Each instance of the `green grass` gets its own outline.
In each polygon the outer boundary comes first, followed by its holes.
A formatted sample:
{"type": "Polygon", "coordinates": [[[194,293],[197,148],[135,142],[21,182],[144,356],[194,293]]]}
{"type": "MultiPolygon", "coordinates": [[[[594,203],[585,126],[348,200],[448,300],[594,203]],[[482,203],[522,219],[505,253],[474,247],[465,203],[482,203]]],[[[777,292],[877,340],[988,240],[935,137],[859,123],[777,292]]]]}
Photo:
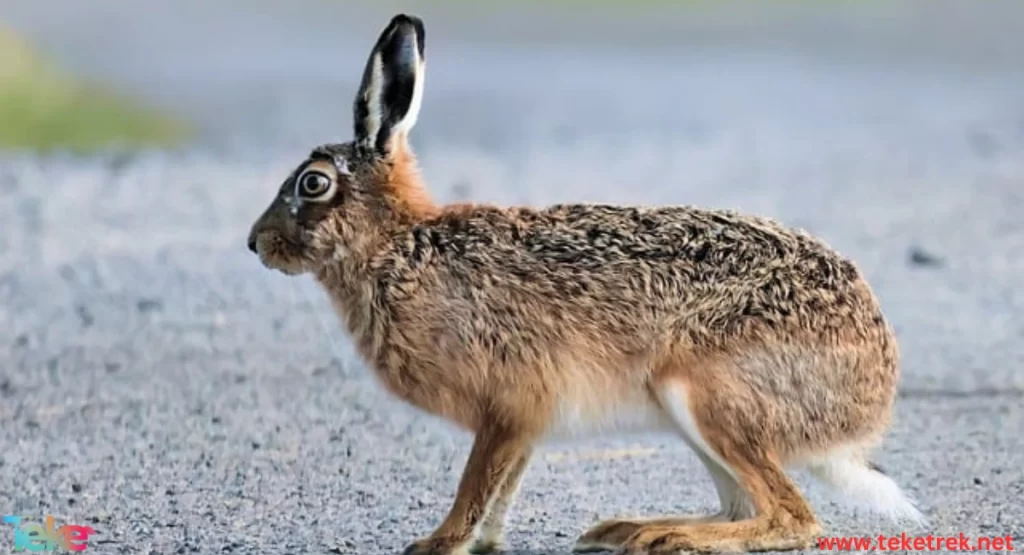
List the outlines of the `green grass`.
{"type": "Polygon", "coordinates": [[[0,149],[24,149],[42,151],[65,149],[78,152],[117,147],[172,146],[189,136],[187,126],[161,113],[137,105],[127,98],[96,84],[79,81],[65,74],[32,51],[30,47],[10,30],[0,27],[0,149]]]}

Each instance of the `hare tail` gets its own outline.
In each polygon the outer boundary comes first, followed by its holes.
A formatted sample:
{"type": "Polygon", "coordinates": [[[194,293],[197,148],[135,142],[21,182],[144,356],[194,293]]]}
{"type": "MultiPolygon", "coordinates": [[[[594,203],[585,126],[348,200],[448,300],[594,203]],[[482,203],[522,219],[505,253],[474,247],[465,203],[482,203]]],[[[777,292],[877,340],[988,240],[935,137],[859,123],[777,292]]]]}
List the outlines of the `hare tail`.
{"type": "Polygon", "coordinates": [[[919,526],[927,524],[926,518],[901,488],[875,464],[847,450],[838,450],[808,463],[807,468],[815,477],[830,487],[845,500],[868,508],[897,522],[908,521],[919,526]]]}

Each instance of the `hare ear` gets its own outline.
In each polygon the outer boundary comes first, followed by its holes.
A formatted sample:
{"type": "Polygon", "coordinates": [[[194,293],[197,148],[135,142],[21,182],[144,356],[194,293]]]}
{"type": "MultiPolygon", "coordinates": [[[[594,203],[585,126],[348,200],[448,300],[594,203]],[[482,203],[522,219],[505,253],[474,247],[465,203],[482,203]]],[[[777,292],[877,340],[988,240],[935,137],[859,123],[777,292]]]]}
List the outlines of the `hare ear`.
{"type": "Polygon", "coordinates": [[[424,67],[425,32],[422,20],[415,16],[400,14],[393,17],[386,28],[382,32],[370,54],[354,104],[354,122],[356,143],[359,147],[383,156],[388,156],[398,147],[403,147],[408,133],[416,123],[422,102],[424,67]]]}

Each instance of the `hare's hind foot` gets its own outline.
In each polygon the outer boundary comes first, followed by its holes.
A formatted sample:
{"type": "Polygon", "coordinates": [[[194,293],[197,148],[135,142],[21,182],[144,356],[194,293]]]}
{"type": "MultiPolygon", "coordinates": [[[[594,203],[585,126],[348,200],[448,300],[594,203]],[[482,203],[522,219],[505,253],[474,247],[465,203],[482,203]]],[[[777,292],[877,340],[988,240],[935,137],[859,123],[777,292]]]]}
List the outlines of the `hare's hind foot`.
{"type": "Polygon", "coordinates": [[[573,549],[577,553],[584,553],[606,551],[615,551],[624,545],[626,541],[642,528],[652,526],[674,526],[683,527],[708,522],[714,522],[727,520],[728,516],[721,514],[713,515],[681,517],[664,517],[641,519],[611,519],[600,522],[589,529],[578,538],[573,549]]]}
{"type": "Polygon", "coordinates": [[[810,547],[821,529],[808,503],[786,474],[772,444],[772,438],[760,433],[757,426],[731,414],[711,411],[705,390],[689,388],[682,382],[664,382],[655,390],[660,403],[675,422],[681,435],[694,450],[713,478],[722,505],[721,518],[698,522],[652,522],[643,524],[619,546],[616,555],[671,555],[690,552],[784,551],[810,547]]]}
{"type": "Polygon", "coordinates": [[[820,529],[816,522],[799,522],[791,518],[781,518],[766,514],[757,518],[736,522],[716,522],[692,526],[654,525],[642,527],[634,534],[616,551],[614,555],[674,555],[693,552],[716,553],[725,553],[797,550],[811,548],[820,529]]]}

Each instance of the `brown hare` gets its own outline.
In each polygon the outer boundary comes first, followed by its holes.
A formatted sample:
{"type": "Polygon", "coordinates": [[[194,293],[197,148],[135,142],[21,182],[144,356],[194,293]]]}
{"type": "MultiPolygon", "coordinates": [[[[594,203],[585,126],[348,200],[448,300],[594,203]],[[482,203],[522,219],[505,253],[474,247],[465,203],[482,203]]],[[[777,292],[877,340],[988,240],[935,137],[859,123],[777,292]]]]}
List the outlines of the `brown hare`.
{"type": "Polygon", "coordinates": [[[502,549],[504,520],[535,446],[556,438],[586,438],[601,434],[664,431],[677,434],[694,452],[712,476],[722,507],[716,515],[602,521],[577,540],[576,551],[613,550],[623,554],[796,549],[809,547],[822,530],[813,512],[784,469],[802,466],[846,496],[895,517],[924,518],[896,484],[871,462],[870,454],[889,426],[899,372],[899,352],[892,330],[858,268],[821,241],[769,219],[687,206],[643,207],[578,204],[534,208],[434,204],[426,191],[407,138],[420,112],[424,80],[424,24],[418,17],[402,14],[391,19],[371,51],[354,104],[354,141],[317,147],[281,185],[269,207],[253,225],[248,244],[266,267],[292,275],[311,273],[326,292],[364,360],[390,393],[421,410],[448,419],[476,436],[451,509],[434,533],[406,548],[405,554],[449,555],[502,549]]]}

